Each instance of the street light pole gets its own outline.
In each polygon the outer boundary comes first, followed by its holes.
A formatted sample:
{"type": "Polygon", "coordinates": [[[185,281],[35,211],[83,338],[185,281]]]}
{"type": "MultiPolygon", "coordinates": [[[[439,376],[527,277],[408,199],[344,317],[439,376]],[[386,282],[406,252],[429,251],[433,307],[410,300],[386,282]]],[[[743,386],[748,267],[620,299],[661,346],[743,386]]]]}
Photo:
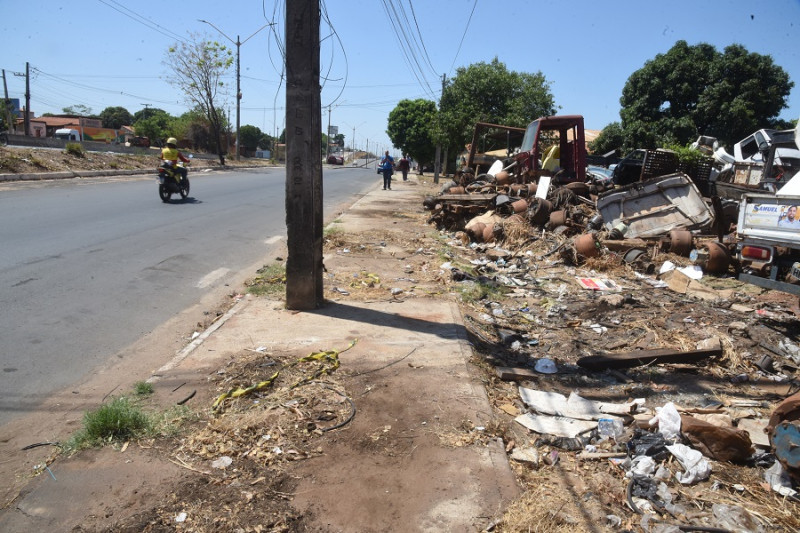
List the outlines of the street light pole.
{"type": "Polygon", "coordinates": [[[223,36],[236,46],[236,139],[235,143],[236,155],[236,160],[240,161],[240,101],[242,96],[240,88],[240,46],[265,28],[275,23],[268,23],[261,27],[243,41],[240,41],[238,33],[235,42],[212,23],[206,20],[198,19],[199,22],[205,23],[211,26],[219,32],[223,36]]]}

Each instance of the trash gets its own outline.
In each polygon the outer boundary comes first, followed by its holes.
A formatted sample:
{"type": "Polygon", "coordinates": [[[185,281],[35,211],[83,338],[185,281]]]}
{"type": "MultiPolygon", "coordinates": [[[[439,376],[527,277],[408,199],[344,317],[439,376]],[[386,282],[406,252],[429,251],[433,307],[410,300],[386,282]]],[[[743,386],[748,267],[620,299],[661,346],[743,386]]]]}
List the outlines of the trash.
{"type": "Polygon", "coordinates": [[[599,419],[597,428],[599,436],[603,439],[611,439],[616,440],[624,434],[624,426],[623,421],[619,419],[603,418],[599,419]]]}
{"type": "Polygon", "coordinates": [[[715,519],[715,527],[723,528],[731,531],[753,533],[764,533],[765,529],[754,516],[745,509],[739,506],[716,503],[712,504],[712,512],[715,519]]]}
{"type": "Polygon", "coordinates": [[[663,406],[656,409],[657,415],[648,422],[650,426],[658,425],[659,433],[668,441],[678,439],[681,429],[681,417],[676,408],[672,402],[668,402],[663,406]]]}
{"type": "Polygon", "coordinates": [[[211,465],[214,468],[220,469],[224,469],[231,465],[233,461],[231,457],[227,456],[222,456],[212,462],[211,465]]]}
{"type": "Polygon", "coordinates": [[[550,359],[543,358],[537,361],[534,368],[537,372],[545,374],[553,374],[558,372],[555,362],[550,359]]]}
{"type": "Polygon", "coordinates": [[[770,468],[765,471],[764,476],[765,481],[770,485],[771,489],[785,497],[795,497],[799,494],[792,487],[792,483],[790,478],[783,468],[780,462],[776,461],[770,468]]]}
{"type": "Polygon", "coordinates": [[[579,366],[593,370],[629,368],[655,363],[696,363],[711,357],[722,356],[722,346],[713,348],[709,348],[685,352],[667,349],[642,350],[620,353],[609,353],[601,355],[583,357],[576,362],[579,366]]]}
{"type": "MultiPolygon", "coordinates": [[[[574,393],[570,394],[569,398],[559,393],[531,389],[524,387],[519,387],[520,397],[524,403],[540,413],[583,420],[598,420],[602,418],[614,418],[608,415],[626,416],[636,412],[645,400],[638,400],[618,404],[588,400],[574,393]]],[[[596,426],[592,425],[592,430],[596,426]]]]}
{"type": "Polygon", "coordinates": [[[181,512],[176,515],[175,520],[176,523],[181,523],[185,522],[188,516],[189,515],[185,512],[181,512]]]}
{"type": "Polygon", "coordinates": [[[535,448],[515,448],[510,455],[511,459],[529,464],[534,467],[539,468],[541,461],[538,450],[535,448]]]}
{"type": "Polygon", "coordinates": [[[600,291],[617,291],[622,289],[617,283],[610,279],[592,278],[585,278],[577,277],[575,278],[580,286],[585,289],[600,291]]]}
{"type": "Polygon", "coordinates": [[[732,427],[726,428],[720,427],[687,415],[681,415],[680,420],[680,432],[687,441],[706,456],[718,461],[743,462],[749,458],[754,451],[748,433],[743,430],[732,427]]]}
{"type": "Polygon", "coordinates": [[[592,421],[578,420],[570,418],[526,413],[515,418],[516,422],[537,433],[562,437],[574,438],[583,433],[594,429],[597,425],[592,421]]]}
{"type": "Polygon", "coordinates": [[[665,446],[676,458],[684,468],[684,472],[680,472],[675,474],[676,479],[682,484],[690,485],[708,478],[711,472],[711,464],[703,457],[702,453],[678,442],[677,444],[665,446]]]}
{"type": "Polygon", "coordinates": [[[656,469],[656,465],[655,461],[652,457],[645,455],[635,456],[631,461],[630,468],[626,476],[631,477],[651,477],[654,473],[656,469]]]}
{"type": "Polygon", "coordinates": [[[669,453],[666,448],[667,443],[663,436],[657,433],[652,433],[635,428],[633,436],[626,444],[630,454],[634,456],[639,456],[644,455],[652,458],[659,463],[669,457],[669,453]]]}

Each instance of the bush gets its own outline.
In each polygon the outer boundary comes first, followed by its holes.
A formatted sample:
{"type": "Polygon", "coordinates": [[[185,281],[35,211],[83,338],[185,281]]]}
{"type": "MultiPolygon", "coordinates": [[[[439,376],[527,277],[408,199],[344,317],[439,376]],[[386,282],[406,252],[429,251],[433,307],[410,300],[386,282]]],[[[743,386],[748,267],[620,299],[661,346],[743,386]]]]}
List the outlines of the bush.
{"type": "Polygon", "coordinates": [[[82,158],[85,157],[85,151],[82,145],[79,143],[70,142],[65,145],[65,152],[71,155],[82,158]]]}

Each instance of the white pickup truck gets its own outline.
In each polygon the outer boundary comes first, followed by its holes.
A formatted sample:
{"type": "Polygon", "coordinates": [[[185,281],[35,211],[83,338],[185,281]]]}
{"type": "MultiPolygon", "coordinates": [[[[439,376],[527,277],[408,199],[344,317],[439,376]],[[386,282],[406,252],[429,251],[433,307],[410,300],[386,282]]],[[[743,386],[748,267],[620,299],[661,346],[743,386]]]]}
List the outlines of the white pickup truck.
{"type": "Polygon", "coordinates": [[[800,173],[775,194],[744,194],[740,203],[737,230],[738,241],[737,248],[737,256],[743,266],[738,279],[764,287],[800,295],[800,173]]]}
{"type": "MultiPolygon", "coordinates": [[[[775,155],[775,146],[766,153],[765,168],[778,178],[774,183],[782,186],[774,193],[746,193],[741,197],[737,227],[737,256],[742,267],[738,279],[764,287],[800,295],[800,169],[787,161],[779,161],[775,155]]],[[[787,145],[800,146],[800,124],[795,128],[794,143],[788,140],[787,145]]]]}

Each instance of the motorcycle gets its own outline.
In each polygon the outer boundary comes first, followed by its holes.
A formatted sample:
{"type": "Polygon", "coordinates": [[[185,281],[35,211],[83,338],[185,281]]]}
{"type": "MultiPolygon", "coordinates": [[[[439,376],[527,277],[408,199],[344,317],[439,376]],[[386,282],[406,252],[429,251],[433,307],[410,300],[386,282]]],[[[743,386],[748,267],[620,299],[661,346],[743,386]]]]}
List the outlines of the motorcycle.
{"type": "Polygon", "coordinates": [[[184,201],[188,197],[190,190],[190,185],[188,177],[183,177],[176,167],[186,168],[181,161],[174,164],[169,161],[163,161],[158,168],[158,177],[159,189],[158,187],[159,196],[164,203],[169,203],[172,194],[179,194],[184,201]]]}

